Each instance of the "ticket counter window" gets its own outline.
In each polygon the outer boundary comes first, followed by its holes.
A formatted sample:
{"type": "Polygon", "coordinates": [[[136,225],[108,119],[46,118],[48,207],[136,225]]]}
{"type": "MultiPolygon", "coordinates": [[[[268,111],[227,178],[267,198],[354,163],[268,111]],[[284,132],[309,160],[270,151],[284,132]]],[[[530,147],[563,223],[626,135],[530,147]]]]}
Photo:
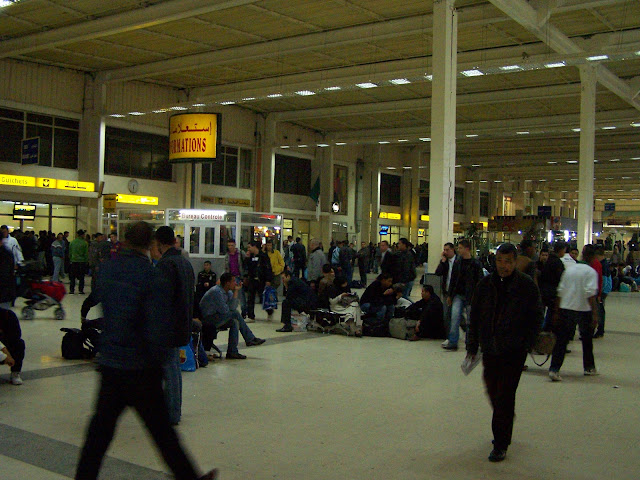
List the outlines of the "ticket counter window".
{"type": "Polygon", "coordinates": [[[200,253],[200,233],[201,227],[191,227],[189,237],[189,253],[196,254],[200,253]]]}

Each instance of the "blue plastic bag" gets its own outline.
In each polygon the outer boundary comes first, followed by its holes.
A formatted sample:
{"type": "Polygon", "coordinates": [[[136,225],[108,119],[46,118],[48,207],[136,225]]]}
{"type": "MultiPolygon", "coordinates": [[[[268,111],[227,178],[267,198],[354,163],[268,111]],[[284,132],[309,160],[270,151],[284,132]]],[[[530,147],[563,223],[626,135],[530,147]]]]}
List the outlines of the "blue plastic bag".
{"type": "Polygon", "coordinates": [[[179,348],[180,367],[182,371],[190,372],[194,372],[196,369],[196,362],[194,353],[191,344],[179,348]]]}
{"type": "Polygon", "coordinates": [[[263,292],[263,310],[272,310],[277,309],[278,302],[277,293],[276,289],[271,286],[266,286],[263,292]]]}

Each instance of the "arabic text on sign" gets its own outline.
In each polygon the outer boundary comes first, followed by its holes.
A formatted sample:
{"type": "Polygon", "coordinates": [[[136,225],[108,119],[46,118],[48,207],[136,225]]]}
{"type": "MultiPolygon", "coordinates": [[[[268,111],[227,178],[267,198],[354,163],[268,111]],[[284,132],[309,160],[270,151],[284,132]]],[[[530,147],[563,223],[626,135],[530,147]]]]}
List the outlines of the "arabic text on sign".
{"type": "Polygon", "coordinates": [[[124,194],[117,194],[116,199],[117,203],[141,204],[146,205],[158,205],[158,197],[147,196],[143,196],[124,194]]]}
{"type": "Polygon", "coordinates": [[[57,189],[68,190],[85,191],[89,191],[93,192],[95,188],[94,182],[86,182],[72,181],[58,180],[57,185],[57,189]]]}
{"type": "Polygon", "coordinates": [[[218,128],[218,115],[214,114],[179,114],[171,117],[169,130],[170,134],[169,141],[169,160],[186,159],[216,159],[216,153],[218,128]]]}

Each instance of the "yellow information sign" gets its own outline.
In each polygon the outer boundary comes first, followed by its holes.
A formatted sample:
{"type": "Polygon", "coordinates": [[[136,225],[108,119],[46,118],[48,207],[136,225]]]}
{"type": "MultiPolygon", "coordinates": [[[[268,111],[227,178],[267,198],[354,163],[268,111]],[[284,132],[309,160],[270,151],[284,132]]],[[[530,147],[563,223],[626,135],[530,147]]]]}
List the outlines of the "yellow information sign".
{"type": "Polygon", "coordinates": [[[424,215],[424,214],[420,216],[420,220],[423,221],[428,222],[430,220],[430,216],[428,215],[424,215]]]}
{"type": "Polygon", "coordinates": [[[69,181],[67,180],[58,180],[56,189],[66,190],[70,190],[91,192],[95,191],[95,183],[91,182],[69,181]]]}
{"type": "Polygon", "coordinates": [[[104,213],[115,213],[116,209],[117,195],[115,194],[107,194],[103,196],[103,209],[104,213]]]}
{"type": "Polygon", "coordinates": [[[397,220],[401,220],[402,216],[398,213],[386,212],[380,212],[379,217],[379,218],[386,219],[397,220]]]}
{"type": "Polygon", "coordinates": [[[36,178],[34,177],[20,176],[0,174],[0,185],[4,185],[26,187],[36,187],[36,178]]]}
{"type": "Polygon", "coordinates": [[[212,160],[217,158],[217,144],[219,140],[219,114],[197,113],[192,114],[178,114],[174,115],[170,118],[169,153],[169,161],[212,160]]]}
{"type": "Polygon", "coordinates": [[[53,189],[57,188],[57,180],[52,178],[36,178],[36,187],[43,188],[49,188],[53,189]]]}
{"type": "Polygon", "coordinates": [[[116,200],[118,203],[134,204],[147,205],[158,205],[158,197],[146,196],[133,195],[125,194],[117,194],[116,200]]]}
{"type": "Polygon", "coordinates": [[[425,237],[425,233],[426,233],[425,229],[418,229],[418,237],[425,237]]]}

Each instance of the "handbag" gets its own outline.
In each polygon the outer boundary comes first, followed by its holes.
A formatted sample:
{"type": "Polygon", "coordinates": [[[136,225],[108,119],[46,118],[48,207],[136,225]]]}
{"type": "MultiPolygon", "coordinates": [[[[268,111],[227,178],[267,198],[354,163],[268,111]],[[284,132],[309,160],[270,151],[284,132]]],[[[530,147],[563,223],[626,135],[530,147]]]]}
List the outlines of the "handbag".
{"type": "Polygon", "coordinates": [[[534,345],[530,354],[535,364],[539,366],[543,366],[547,362],[551,356],[556,343],[556,337],[554,333],[546,331],[542,331],[538,333],[538,334],[534,345]],[[546,355],[546,359],[541,363],[536,362],[533,354],[542,355],[546,355]]]}

